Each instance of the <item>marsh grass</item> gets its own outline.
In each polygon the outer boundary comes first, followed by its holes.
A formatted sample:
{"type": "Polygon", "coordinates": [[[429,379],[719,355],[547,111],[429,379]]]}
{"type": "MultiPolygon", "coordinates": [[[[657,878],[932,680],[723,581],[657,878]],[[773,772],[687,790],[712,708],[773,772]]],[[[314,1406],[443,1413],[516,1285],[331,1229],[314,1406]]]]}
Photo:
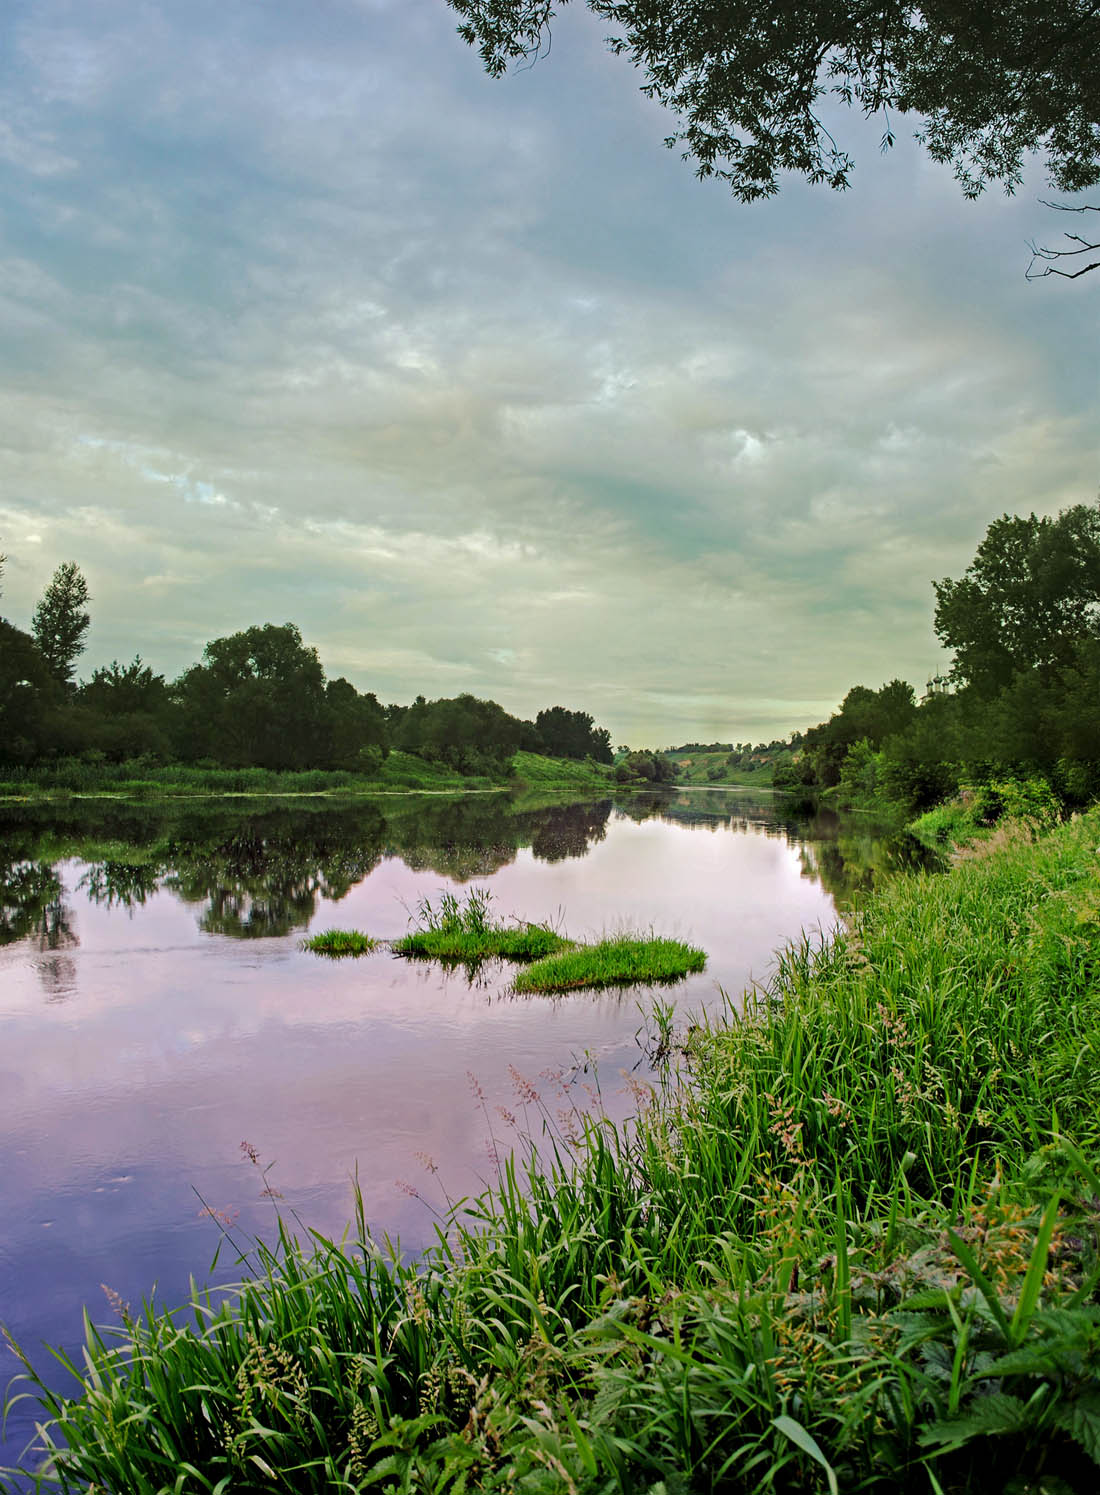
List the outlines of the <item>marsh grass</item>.
{"type": "Polygon", "coordinates": [[[346,930],[330,929],[307,937],[300,942],[300,948],[305,951],[332,958],[351,956],[356,957],[372,952],[379,947],[380,941],[358,930],[346,930]]]}
{"type": "Polygon", "coordinates": [[[370,1239],[361,1208],[348,1242],[281,1228],[274,1246],[241,1250],[248,1277],[224,1303],[198,1291],[180,1314],[127,1313],[111,1331],[90,1324],[73,1398],[48,1389],[28,1359],[14,1391],[40,1403],[41,1488],[124,1492],[419,1491],[565,1492],[569,1495],[839,1495],[1091,1493],[1100,1467],[1100,903],[1100,814],[1094,812],[1034,842],[1015,840],[940,877],[904,876],[872,900],[833,941],[788,948],[770,985],[674,1044],[662,1020],[663,1070],[628,1128],[576,1113],[564,1120],[523,1080],[524,1135],[484,1194],[451,1207],[432,1248],[413,1267],[370,1239]]]}
{"type": "Polygon", "coordinates": [[[678,981],[689,973],[704,970],[707,955],[702,950],[678,941],[650,936],[621,935],[590,944],[584,944],[540,960],[517,974],[514,984],[516,992],[557,992],[574,989],[629,985],[659,985],[678,981]]]}
{"type": "Polygon", "coordinates": [[[391,948],[395,954],[472,965],[488,959],[505,959],[518,962],[535,960],[565,948],[570,943],[546,924],[525,923],[507,924],[494,920],[489,911],[492,896],[487,889],[474,887],[462,902],[452,893],[444,892],[435,906],[426,898],[417,907],[418,926],[413,932],[392,942],[391,948]]]}

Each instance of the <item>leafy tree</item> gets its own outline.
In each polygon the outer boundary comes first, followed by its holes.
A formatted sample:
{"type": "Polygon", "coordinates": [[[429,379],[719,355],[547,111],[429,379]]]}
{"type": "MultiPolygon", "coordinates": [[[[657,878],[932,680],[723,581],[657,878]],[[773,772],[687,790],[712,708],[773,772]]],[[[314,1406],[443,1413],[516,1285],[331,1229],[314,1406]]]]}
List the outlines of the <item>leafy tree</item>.
{"type": "MultiPolygon", "coordinates": [[[[849,184],[853,163],[822,120],[822,104],[833,98],[883,120],[882,148],[893,145],[892,115],[913,115],[919,122],[916,137],[934,160],[951,165],[967,197],[976,196],[992,181],[1012,190],[1021,180],[1024,157],[1043,151],[1049,180],[1059,191],[1075,191],[1100,182],[1100,11],[1092,0],[1010,0],[996,5],[960,4],[958,0],[924,0],[918,5],[816,0],[584,0],[589,10],[611,24],[610,49],[629,58],[643,79],[642,90],[677,115],[678,127],[665,143],[682,147],[701,177],[720,177],[743,202],[772,195],[784,170],[842,189],[849,184]]],[[[489,74],[499,77],[513,61],[535,58],[546,42],[552,18],[568,0],[447,0],[461,18],[459,34],[479,51],[489,74]]]]}
{"type": "Polygon", "coordinates": [[[617,763],[615,773],[616,779],[623,783],[639,780],[644,780],[654,784],[672,783],[675,779],[677,771],[675,763],[662,753],[643,750],[631,750],[617,763]]]}
{"type": "Polygon", "coordinates": [[[582,759],[590,756],[598,762],[612,763],[610,735],[606,729],[595,728],[593,718],[589,713],[567,710],[558,705],[538,712],[535,722],[535,728],[542,745],[540,750],[547,755],[573,759],[582,759]]]}
{"type": "Polygon", "coordinates": [[[260,625],[210,642],[204,650],[203,662],[192,667],[177,683],[174,692],[180,708],[180,751],[187,758],[208,757],[230,766],[254,766],[275,769],[299,769],[322,765],[326,760],[328,736],[324,673],[316,649],[304,645],[296,625],[260,625]]]}
{"type": "Polygon", "coordinates": [[[136,655],[130,665],[122,666],[114,660],[109,667],[96,669],[90,679],[81,686],[76,702],[84,714],[84,731],[88,744],[111,761],[120,761],[140,756],[163,758],[170,755],[170,721],[173,705],[163,676],[157,674],[136,655]]]}
{"type": "Polygon", "coordinates": [[[129,665],[120,666],[116,659],[110,666],[97,668],[89,681],[82,686],[80,694],[83,701],[102,714],[114,716],[159,710],[163,707],[167,694],[164,676],[155,674],[141,659],[137,654],[129,665]]]}
{"type": "Polygon", "coordinates": [[[76,659],[84,647],[84,638],[90,623],[90,615],[86,609],[90,596],[86,580],[75,562],[65,562],[58,567],[37,606],[32,621],[32,632],[39,649],[55,679],[64,686],[71,686],[76,659]]]}
{"type": "Polygon", "coordinates": [[[464,774],[497,771],[519,748],[526,735],[528,725],[513,717],[495,702],[478,699],[468,693],[455,697],[428,702],[421,695],[391,723],[394,746],[430,761],[442,762],[464,774]]]}
{"type": "Polygon", "coordinates": [[[328,765],[334,768],[374,772],[380,766],[389,750],[385,712],[373,693],[360,694],[344,677],[327,682],[325,690],[329,734],[328,765]]]}
{"type": "Polygon", "coordinates": [[[935,630],[944,645],[955,652],[950,676],[988,697],[1009,686],[1015,674],[1037,669],[1045,676],[1072,663],[1079,640],[1100,636],[1100,504],[1071,506],[1053,519],[1004,515],[992,523],[962,579],[933,583],[936,596],[935,630]]]}
{"type": "Polygon", "coordinates": [[[59,694],[58,684],[33,637],[0,618],[0,763],[29,764],[46,749],[49,737],[48,718],[59,694]]]}
{"type": "Polygon", "coordinates": [[[873,751],[879,749],[888,737],[903,732],[910,724],[916,710],[913,689],[908,683],[895,679],[876,691],[864,686],[854,686],[847,693],[839,711],[826,722],[810,729],[805,735],[806,752],[816,778],[824,787],[839,783],[842,765],[851,747],[864,739],[873,751]]]}

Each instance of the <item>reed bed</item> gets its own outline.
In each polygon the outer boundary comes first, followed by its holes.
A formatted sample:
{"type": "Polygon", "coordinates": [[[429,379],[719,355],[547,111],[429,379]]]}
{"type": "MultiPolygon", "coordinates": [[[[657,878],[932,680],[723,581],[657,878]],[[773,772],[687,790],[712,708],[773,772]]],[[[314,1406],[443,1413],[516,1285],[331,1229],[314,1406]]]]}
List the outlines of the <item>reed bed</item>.
{"type": "Polygon", "coordinates": [[[65,1399],[43,1385],[28,1359],[17,1391],[41,1401],[41,1488],[112,1491],[484,1491],[672,1495],[719,1492],[1064,1495],[1095,1490],[1100,1462],[1100,857],[1100,815],[1094,812],[1035,841],[1022,837],[941,875],[897,879],[832,941],[786,949],[769,986],[672,1044],[667,1009],[657,1009],[666,1064],[626,1129],[594,1116],[559,1117],[530,1086],[528,1133],[485,1195],[454,1207],[431,1251],[413,1265],[369,1238],[361,1212],[347,1242],[281,1231],[275,1245],[252,1247],[249,1276],[227,1302],[197,1292],[183,1312],[127,1314],[111,1332],[89,1326],[78,1395],[65,1399]]]}

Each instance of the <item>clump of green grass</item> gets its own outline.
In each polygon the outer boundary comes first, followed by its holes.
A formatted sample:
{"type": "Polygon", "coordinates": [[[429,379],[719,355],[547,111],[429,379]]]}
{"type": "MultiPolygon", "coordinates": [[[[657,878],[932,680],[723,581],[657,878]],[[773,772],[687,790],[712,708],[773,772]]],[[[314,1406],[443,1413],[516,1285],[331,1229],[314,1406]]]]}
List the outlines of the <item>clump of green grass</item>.
{"type": "Polygon", "coordinates": [[[346,930],[330,929],[311,936],[300,942],[300,948],[315,954],[333,958],[364,955],[378,948],[380,941],[358,930],[346,930]]]}
{"type": "Polygon", "coordinates": [[[452,893],[443,893],[436,908],[425,898],[417,909],[420,927],[408,935],[392,942],[391,948],[395,954],[458,963],[475,964],[486,959],[497,958],[520,962],[536,960],[566,948],[569,942],[545,924],[523,923],[508,925],[494,921],[488,911],[492,896],[486,888],[472,888],[463,903],[452,893]]]}
{"type": "Polygon", "coordinates": [[[682,942],[665,938],[620,936],[589,945],[580,945],[538,961],[516,977],[515,990],[519,992],[551,992],[584,988],[598,988],[616,985],[652,985],[672,982],[705,968],[706,952],[682,942]]]}

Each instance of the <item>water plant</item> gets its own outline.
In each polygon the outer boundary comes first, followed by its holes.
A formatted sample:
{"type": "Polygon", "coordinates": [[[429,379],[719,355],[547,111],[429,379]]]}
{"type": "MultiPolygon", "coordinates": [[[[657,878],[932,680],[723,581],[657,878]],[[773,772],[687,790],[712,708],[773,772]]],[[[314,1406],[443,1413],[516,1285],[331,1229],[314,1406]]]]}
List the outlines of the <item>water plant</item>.
{"type": "Polygon", "coordinates": [[[679,941],[651,936],[620,935],[570,949],[541,959],[517,974],[514,985],[516,992],[555,992],[584,988],[599,988],[616,985],[652,985],[672,982],[683,978],[686,974],[703,970],[707,957],[702,950],[679,941]]]}
{"type": "Polygon", "coordinates": [[[358,930],[346,930],[330,929],[307,937],[300,942],[300,948],[305,951],[332,958],[367,954],[378,948],[380,941],[358,930]]]}
{"type": "Polygon", "coordinates": [[[417,907],[418,928],[391,943],[394,954],[459,963],[473,964],[491,958],[525,961],[535,960],[567,947],[569,943],[547,924],[531,923],[507,924],[494,920],[490,913],[491,894],[488,889],[473,887],[462,902],[452,892],[442,892],[436,907],[426,898],[417,907]]]}

